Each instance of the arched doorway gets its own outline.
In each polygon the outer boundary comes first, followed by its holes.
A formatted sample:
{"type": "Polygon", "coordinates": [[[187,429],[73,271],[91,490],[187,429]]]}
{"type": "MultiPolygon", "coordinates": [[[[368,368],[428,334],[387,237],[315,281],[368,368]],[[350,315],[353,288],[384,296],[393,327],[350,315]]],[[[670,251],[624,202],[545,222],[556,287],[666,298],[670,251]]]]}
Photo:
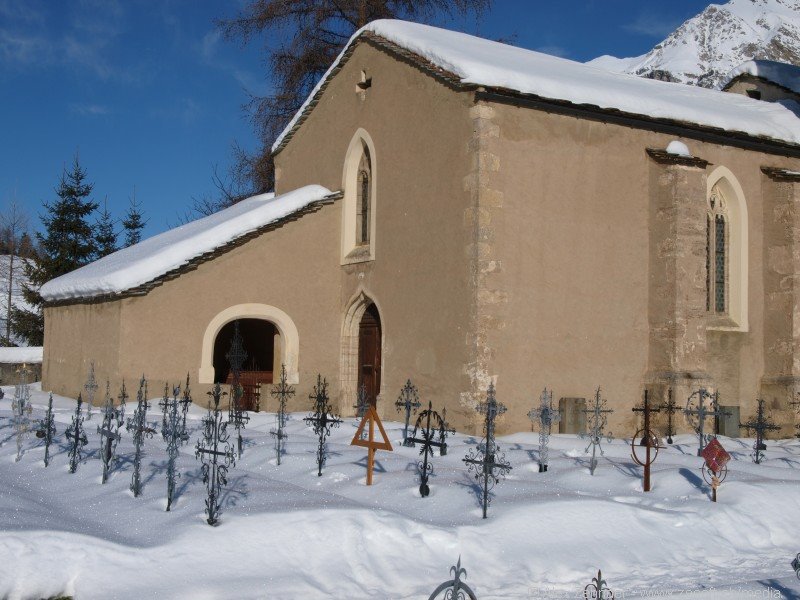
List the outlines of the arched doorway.
{"type": "Polygon", "coordinates": [[[381,348],[382,336],[380,316],[375,304],[370,304],[363,313],[359,326],[358,349],[358,389],[365,388],[370,404],[375,407],[380,390],[381,370],[381,348]]]}
{"type": "Polygon", "coordinates": [[[247,355],[239,378],[243,389],[243,409],[253,411],[259,410],[258,385],[272,383],[276,359],[280,353],[280,335],[275,325],[267,320],[252,318],[244,318],[228,322],[219,331],[214,342],[213,356],[214,376],[214,383],[231,384],[233,379],[227,355],[231,347],[237,326],[242,340],[242,345],[247,355]]]}

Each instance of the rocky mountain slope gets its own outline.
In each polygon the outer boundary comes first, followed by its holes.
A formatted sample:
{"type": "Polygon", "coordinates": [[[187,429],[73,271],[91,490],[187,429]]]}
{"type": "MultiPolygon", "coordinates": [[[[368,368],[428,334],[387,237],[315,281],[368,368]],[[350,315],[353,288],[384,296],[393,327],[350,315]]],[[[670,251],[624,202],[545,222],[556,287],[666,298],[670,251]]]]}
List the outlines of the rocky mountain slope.
{"type": "Polygon", "coordinates": [[[649,52],[641,56],[629,58],[602,56],[588,63],[613,71],[713,88],[720,86],[727,73],[739,64],[752,59],[765,59],[800,65],[800,0],[731,0],[723,5],[711,4],[700,14],[688,20],[649,52]]]}

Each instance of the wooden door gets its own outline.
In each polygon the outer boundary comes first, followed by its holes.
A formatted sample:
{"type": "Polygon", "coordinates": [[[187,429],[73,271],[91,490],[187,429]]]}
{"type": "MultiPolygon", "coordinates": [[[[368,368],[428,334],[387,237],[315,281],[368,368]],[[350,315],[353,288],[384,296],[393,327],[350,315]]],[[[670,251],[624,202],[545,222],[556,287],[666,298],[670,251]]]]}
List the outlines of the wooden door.
{"type": "Polygon", "coordinates": [[[381,366],[381,328],[380,319],[375,305],[370,305],[364,314],[360,323],[359,334],[359,360],[358,389],[360,390],[362,385],[366,386],[367,396],[371,405],[374,407],[380,390],[381,366]]]}

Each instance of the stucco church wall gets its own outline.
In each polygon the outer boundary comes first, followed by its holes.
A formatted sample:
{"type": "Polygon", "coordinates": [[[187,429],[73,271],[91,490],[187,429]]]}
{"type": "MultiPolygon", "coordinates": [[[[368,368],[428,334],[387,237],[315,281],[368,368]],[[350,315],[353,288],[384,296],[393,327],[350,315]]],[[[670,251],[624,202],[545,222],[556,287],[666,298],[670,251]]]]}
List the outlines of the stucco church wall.
{"type": "MultiPolygon", "coordinates": [[[[527,429],[527,414],[544,386],[554,390],[554,402],[563,397],[591,397],[598,385],[616,413],[609,418],[610,429],[631,433],[636,421],[629,409],[640,401],[649,370],[649,310],[658,282],[651,281],[648,247],[651,235],[659,235],[649,210],[654,197],[649,172],[667,172],[646,155],[645,148],[664,148],[675,136],[493,103],[486,108],[499,133],[489,148],[488,190],[502,210],[493,211],[487,229],[494,269],[486,293],[497,296],[487,334],[491,370],[497,377],[498,397],[510,407],[502,427],[505,431],[527,429]]],[[[702,172],[684,174],[705,218],[705,179],[719,164],[729,168],[741,185],[748,205],[749,328],[747,332],[709,330],[702,358],[711,384],[720,390],[723,404],[740,405],[743,419],[752,414],[764,371],[763,215],[766,210],[762,196],[763,164],[798,169],[796,160],[697,141],[683,137],[693,154],[712,163],[702,172]]]]}
{"type": "Polygon", "coordinates": [[[101,382],[108,378],[116,379],[119,366],[119,352],[121,313],[121,303],[81,304],[44,308],[45,330],[42,370],[42,388],[69,397],[76,397],[82,391],[90,366],[90,362],[94,360],[97,381],[101,382]]]}
{"type": "MultiPolygon", "coordinates": [[[[447,403],[449,420],[462,428],[472,416],[458,401],[459,396],[471,388],[467,370],[475,347],[470,345],[467,331],[473,295],[467,249],[473,232],[464,222],[464,210],[472,199],[462,180],[471,167],[472,122],[469,114],[471,95],[455,93],[428,75],[368,45],[361,43],[325,91],[322,100],[276,158],[279,192],[317,181],[335,190],[342,186],[344,158],[351,140],[360,127],[368,133],[375,145],[374,168],[377,186],[375,201],[376,219],[375,260],[337,267],[341,283],[336,322],[339,327],[353,298],[361,291],[378,305],[383,327],[383,368],[378,411],[396,417],[393,404],[406,380],[410,377],[419,388],[422,401],[431,400],[439,409],[447,403]],[[363,70],[373,83],[363,94],[355,90],[363,70]]],[[[342,410],[351,411],[354,397],[341,398],[342,410]]],[[[345,380],[345,394],[353,395],[345,380]]],[[[337,247],[333,258],[341,258],[337,247]]]]}

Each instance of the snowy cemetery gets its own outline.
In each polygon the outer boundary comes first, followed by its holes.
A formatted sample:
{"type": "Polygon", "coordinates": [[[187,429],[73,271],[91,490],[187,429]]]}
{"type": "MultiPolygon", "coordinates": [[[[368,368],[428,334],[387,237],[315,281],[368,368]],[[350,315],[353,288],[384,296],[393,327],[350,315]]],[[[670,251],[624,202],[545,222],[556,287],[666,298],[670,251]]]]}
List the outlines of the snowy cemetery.
{"type": "Polygon", "coordinates": [[[586,432],[578,436],[550,433],[560,416],[547,389],[531,401],[532,432],[495,438],[493,425],[506,409],[491,385],[477,409],[484,423],[483,438],[456,433],[431,399],[421,398],[410,379],[395,402],[399,421],[382,423],[363,390],[354,401],[355,419],[333,413],[324,377],[318,376],[310,396],[312,413],[291,411],[299,393],[283,376],[267,392],[277,401],[278,413],[242,411],[238,374],[245,354],[235,337],[228,355],[234,382],[208,392],[208,410],[201,410],[186,378],[154,395],[144,375],[134,388],[95,381],[93,365],[75,400],[43,392],[24,366],[0,402],[0,477],[2,481],[0,598],[292,598],[301,596],[347,598],[521,598],[748,597],[791,598],[800,595],[800,549],[793,531],[800,500],[800,440],[764,441],[775,428],[762,406],[744,426],[755,438],[734,440],[709,434],[711,419],[721,411],[715,394],[700,388],[683,404],[674,400],[655,406],[645,395],[639,407],[641,428],[632,439],[617,439],[607,428],[608,408],[599,387],[587,408],[586,432]],[[652,415],[666,412],[667,431],[651,428],[652,415]],[[697,435],[674,434],[679,419],[686,419],[697,435]]]}

